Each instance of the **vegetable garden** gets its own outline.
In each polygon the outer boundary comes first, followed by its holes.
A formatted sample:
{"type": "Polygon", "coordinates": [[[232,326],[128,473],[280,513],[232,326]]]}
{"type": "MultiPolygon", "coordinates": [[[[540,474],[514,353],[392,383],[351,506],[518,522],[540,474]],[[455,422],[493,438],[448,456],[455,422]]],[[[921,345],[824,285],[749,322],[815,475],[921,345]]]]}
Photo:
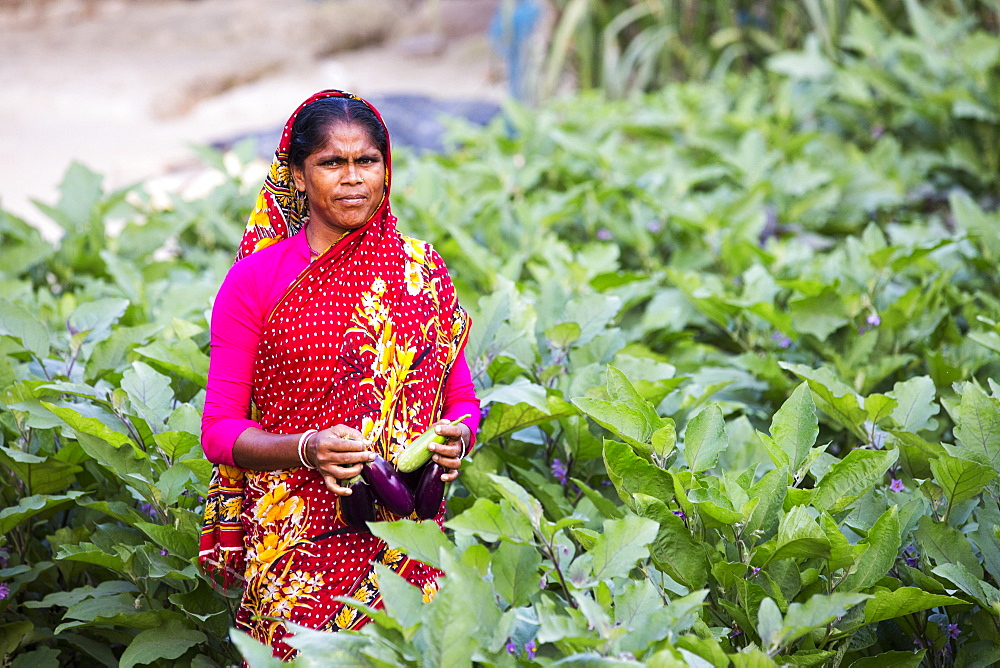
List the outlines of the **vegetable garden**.
{"type": "MultiPolygon", "coordinates": [[[[1000,351],[1000,38],[966,17],[949,16],[909,2],[904,26],[890,31],[873,13],[856,8],[846,19],[836,57],[811,38],[738,76],[669,85],[618,101],[593,91],[528,109],[513,104],[487,129],[454,126],[446,155],[395,155],[394,206],[405,233],[432,241],[445,258],[475,325],[466,351],[485,407],[477,451],[451,486],[445,533],[430,521],[371,524],[371,531],[448,574],[433,601],[384,569],[379,578],[385,605],[362,632],[331,635],[299,629],[297,665],[396,665],[911,666],[988,666],[1000,661],[1000,351]]],[[[78,165],[68,170],[56,205],[39,205],[66,233],[54,247],[25,222],[0,211],[0,480],[0,665],[218,666],[247,659],[252,666],[278,665],[266,649],[230,628],[233,599],[215,590],[194,565],[209,469],[199,445],[211,301],[230,262],[258,182],[243,177],[250,146],[229,154],[203,153],[227,179],[208,196],[160,210],[137,188],[105,193],[99,176],[78,165]]]]}

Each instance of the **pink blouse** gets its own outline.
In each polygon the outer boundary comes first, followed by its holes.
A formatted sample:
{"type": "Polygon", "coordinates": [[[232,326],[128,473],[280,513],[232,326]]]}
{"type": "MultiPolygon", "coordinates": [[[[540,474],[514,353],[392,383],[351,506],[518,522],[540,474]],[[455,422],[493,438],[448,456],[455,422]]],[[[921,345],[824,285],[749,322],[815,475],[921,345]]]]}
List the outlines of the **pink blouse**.
{"type": "MultiPolygon", "coordinates": [[[[249,427],[261,428],[261,424],[248,418],[251,395],[252,372],[261,334],[267,317],[291,283],[310,262],[311,253],[303,231],[288,239],[254,253],[237,262],[229,271],[220,289],[213,307],[211,322],[211,349],[206,398],[202,421],[202,444],[206,458],[214,463],[233,465],[233,448],[238,437],[249,427]]],[[[454,419],[464,414],[472,415],[464,422],[475,436],[480,420],[479,404],[463,350],[456,361],[446,382],[443,419],[454,419]]]]}

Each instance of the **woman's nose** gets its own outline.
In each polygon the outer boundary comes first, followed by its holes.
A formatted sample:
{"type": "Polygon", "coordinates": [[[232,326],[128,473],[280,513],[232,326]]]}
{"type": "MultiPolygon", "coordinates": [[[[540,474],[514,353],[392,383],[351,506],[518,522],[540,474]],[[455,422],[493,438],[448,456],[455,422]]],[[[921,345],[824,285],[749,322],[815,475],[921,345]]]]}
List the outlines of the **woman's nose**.
{"type": "Polygon", "coordinates": [[[344,181],[350,183],[358,183],[362,181],[361,173],[356,163],[352,161],[347,163],[344,177],[344,181]]]}

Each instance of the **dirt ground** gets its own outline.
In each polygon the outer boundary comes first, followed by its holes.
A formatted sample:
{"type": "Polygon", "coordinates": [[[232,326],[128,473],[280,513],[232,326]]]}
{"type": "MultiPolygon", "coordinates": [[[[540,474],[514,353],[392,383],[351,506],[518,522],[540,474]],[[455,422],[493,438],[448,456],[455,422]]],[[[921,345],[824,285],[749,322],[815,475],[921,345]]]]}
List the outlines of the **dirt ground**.
{"type": "Polygon", "coordinates": [[[0,203],[3,208],[39,226],[49,238],[58,233],[30,201],[56,202],[59,182],[71,161],[78,161],[105,176],[105,188],[116,188],[142,180],[166,190],[195,194],[206,178],[190,147],[279,127],[298,103],[317,90],[333,87],[370,95],[418,93],[440,99],[500,101],[506,93],[502,63],[492,51],[486,29],[499,0],[199,0],[0,0],[0,203]]]}

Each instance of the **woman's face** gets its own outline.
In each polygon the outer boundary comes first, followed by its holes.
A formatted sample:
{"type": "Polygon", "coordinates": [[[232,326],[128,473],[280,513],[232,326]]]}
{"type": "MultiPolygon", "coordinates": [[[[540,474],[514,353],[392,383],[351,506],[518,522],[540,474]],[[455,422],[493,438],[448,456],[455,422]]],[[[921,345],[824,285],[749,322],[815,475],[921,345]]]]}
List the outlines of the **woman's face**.
{"type": "Polygon", "coordinates": [[[363,227],[378,208],[385,192],[385,166],[383,156],[369,137],[365,128],[359,124],[336,122],[329,127],[327,142],[306,158],[303,165],[291,167],[293,179],[297,190],[306,194],[309,202],[310,224],[321,224],[336,233],[341,234],[363,227]]]}

